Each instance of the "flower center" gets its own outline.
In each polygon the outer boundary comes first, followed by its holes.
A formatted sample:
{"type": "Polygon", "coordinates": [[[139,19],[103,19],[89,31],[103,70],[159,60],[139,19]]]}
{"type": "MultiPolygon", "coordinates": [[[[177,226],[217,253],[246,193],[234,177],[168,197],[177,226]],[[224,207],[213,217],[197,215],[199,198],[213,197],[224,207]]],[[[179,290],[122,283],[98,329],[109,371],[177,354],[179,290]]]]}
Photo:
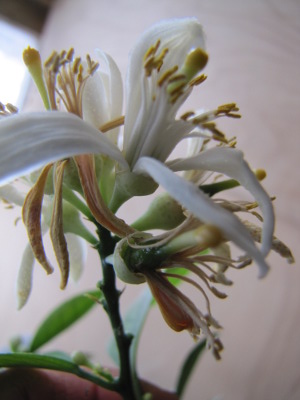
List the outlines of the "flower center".
{"type": "Polygon", "coordinates": [[[84,86],[86,81],[98,68],[99,64],[93,61],[89,55],[86,56],[86,65],[84,65],[79,57],[74,58],[74,50],[72,47],[68,52],[64,51],[60,53],[54,52],[52,54],[45,63],[44,68],[45,79],[49,97],[50,106],[52,110],[57,110],[60,101],[62,101],[67,111],[77,115],[82,118],[82,95],[84,86]]]}
{"type": "MultiPolygon", "coordinates": [[[[159,75],[156,83],[158,87],[165,87],[169,100],[173,105],[177,100],[177,99],[183,95],[187,88],[200,84],[206,79],[205,75],[196,76],[205,66],[208,60],[208,55],[202,48],[197,48],[190,51],[187,55],[183,64],[179,70],[179,65],[174,65],[159,75]]],[[[159,51],[161,44],[160,40],[158,40],[155,45],[151,46],[145,54],[144,59],[145,76],[150,78],[155,71],[159,74],[169,50],[167,46],[159,51]]]]}

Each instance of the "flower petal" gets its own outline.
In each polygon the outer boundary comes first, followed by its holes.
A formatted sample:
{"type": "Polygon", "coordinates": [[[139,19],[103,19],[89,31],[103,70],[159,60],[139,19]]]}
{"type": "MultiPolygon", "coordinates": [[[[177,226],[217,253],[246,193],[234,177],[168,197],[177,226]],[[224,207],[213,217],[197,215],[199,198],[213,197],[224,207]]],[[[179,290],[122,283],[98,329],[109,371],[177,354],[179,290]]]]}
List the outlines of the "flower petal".
{"type": "MultiPolygon", "coordinates": [[[[126,103],[127,109],[125,123],[124,148],[126,153],[130,148],[133,135],[136,142],[136,136],[145,128],[141,122],[146,109],[151,112],[153,100],[153,92],[151,95],[151,84],[149,88],[145,79],[145,69],[144,71],[145,56],[149,49],[154,46],[160,41],[159,52],[167,49],[171,50],[165,54],[163,64],[152,84],[155,85],[159,79],[166,71],[175,66],[181,67],[185,62],[187,54],[192,50],[196,48],[200,48],[204,49],[204,37],[202,28],[195,18],[184,18],[180,19],[173,19],[159,22],[143,33],[139,40],[131,51],[126,80],[126,103]],[[141,108],[143,112],[140,114],[141,108]]],[[[161,111],[161,106],[156,108],[161,111]]],[[[166,101],[169,99],[165,96],[166,101]]],[[[170,102],[168,107],[171,108],[170,102]]],[[[133,158],[130,155],[129,159],[133,158]]]]}
{"type": "Polygon", "coordinates": [[[274,228],[274,210],[269,196],[263,188],[245,160],[241,151],[231,148],[220,147],[207,150],[196,156],[186,159],[179,160],[171,165],[171,169],[174,171],[178,171],[196,169],[209,170],[222,173],[234,179],[235,179],[251,193],[257,201],[263,213],[264,221],[264,225],[261,251],[266,256],[272,247],[272,239],[274,228]]]}
{"type": "Polygon", "coordinates": [[[156,160],[145,157],[139,160],[134,170],[135,173],[145,173],[150,176],[167,190],[169,194],[186,208],[196,217],[206,223],[212,224],[220,228],[227,238],[233,241],[258,263],[260,270],[260,277],[262,277],[268,272],[268,267],[262,254],[256,247],[252,238],[248,231],[235,215],[218,206],[204,194],[200,191],[198,187],[187,181],[173,172],[161,163],[156,160]]]}
{"type": "Polygon", "coordinates": [[[69,250],[70,268],[70,275],[73,280],[77,282],[81,276],[83,269],[83,267],[86,261],[87,255],[87,250],[86,241],[76,235],[69,233],[68,232],[65,236],[67,244],[69,250]]]}
{"type": "Polygon", "coordinates": [[[35,184],[28,193],[24,202],[22,213],[23,221],[26,228],[30,244],[36,259],[41,264],[48,274],[52,273],[53,269],[48,260],[46,256],[43,244],[42,236],[41,221],[41,212],[45,186],[49,172],[52,167],[52,164],[48,164],[42,171],[38,179],[35,184]]]}
{"type": "Polygon", "coordinates": [[[5,184],[20,176],[25,175],[39,168],[48,163],[79,154],[96,153],[106,154],[127,168],[127,164],[118,148],[103,134],[96,129],[73,114],[54,111],[48,111],[46,112],[22,114],[5,118],[0,120],[0,184],[5,184]]]}
{"type": "MultiPolygon", "coordinates": [[[[104,124],[120,116],[122,112],[123,94],[123,88],[121,74],[115,62],[110,56],[97,48],[96,53],[100,62],[100,68],[86,81],[83,93],[83,119],[91,123],[94,127],[98,128],[104,124]]],[[[109,137],[112,138],[111,132],[109,132],[109,137]]],[[[114,144],[118,142],[113,139],[114,144]]],[[[118,132],[118,128],[115,131],[118,132]]]]}
{"type": "Polygon", "coordinates": [[[94,158],[90,155],[75,156],[75,161],[77,165],[82,187],[84,192],[85,198],[89,208],[97,222],[118,236],[123,237],[136,231],[128,225],[122,220],[115,216],[115,215],[107,206],[104,202],[99,189],[94,164],[94,158]]]}
{"type": "Polygon", "coordinates": [[[8,203],[17,205],[22,207],[24,202],[25,196],[24,194],[20,192],[17,188],[12,185],[8,184],[0,187],[0,198],[1,198],[8,202],[8,203]]]}
{"type": "Polygon", "coordinates": [[[16,290],[17,294],[17,306],[19,310],[27,303],[29,296],[31,292],[32,284],[32,276],[34,263],[35,259],[31,246],[28,244],[25,249],[23,255],[21,264],[19,270],[17,280],[17,286],[16,290]]]}
{"type": "Polygon", "coordinates": [[[53,210],[50,228],[50,235],[56,257],[61,273],[61,281],[60,288],[63,289],[65,288],[68,280],[69,274],[69,258],[66,239],[65,239],[63,227],[62,189],[64,169],[65,166],[68,161],[63,161],[56,166],[55,173],[55,190],[53,206],[53,210]]]}

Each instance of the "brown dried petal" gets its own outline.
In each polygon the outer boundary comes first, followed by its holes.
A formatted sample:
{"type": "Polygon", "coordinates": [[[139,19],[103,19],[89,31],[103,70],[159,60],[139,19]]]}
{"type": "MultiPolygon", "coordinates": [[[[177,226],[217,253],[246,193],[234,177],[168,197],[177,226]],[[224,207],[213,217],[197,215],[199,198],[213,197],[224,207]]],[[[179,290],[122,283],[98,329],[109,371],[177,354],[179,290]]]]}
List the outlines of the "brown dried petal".
{"type": "Polygon", "coordinates": [[[53,269],[48,260],[46,256],[43,244],[42,236],[41,223],[41,213],[44,191],[49,171],[51,170],[52,164],[47,164],[44,168],[35,184],[31,189],[27,195],[24,202],[22,213],[23,221],[27,230],[29,241],[36,259],[43,267],[46,271],[49,274],[53,272],[53,269]]]}
{"type": "Polygon", "coordinates": [[[81,183],[87,203],[93,215],[97,222],[118,236],[123,237],[136,231],[128,225],[122,220],[115,216],[115,215],[107,206],[104,202],[100,193],[95,172],[93,155],[81,155],[74,158],[77,165],[81,183]]]}
{"type": "Polygon", "coordinates": [[[65,238],[63,228],[63,218],[62,195],[62,189],[64,169],[68,161],[68,159],[58,164],[56,168],[55,175],[55,191],[52,216],[50,230],[50,235],[56,257],[61,273],[61,281],[60,288],[63,289],[65,288],[68,280],[69,274],[69,258],[66,239],[65,238]]]}

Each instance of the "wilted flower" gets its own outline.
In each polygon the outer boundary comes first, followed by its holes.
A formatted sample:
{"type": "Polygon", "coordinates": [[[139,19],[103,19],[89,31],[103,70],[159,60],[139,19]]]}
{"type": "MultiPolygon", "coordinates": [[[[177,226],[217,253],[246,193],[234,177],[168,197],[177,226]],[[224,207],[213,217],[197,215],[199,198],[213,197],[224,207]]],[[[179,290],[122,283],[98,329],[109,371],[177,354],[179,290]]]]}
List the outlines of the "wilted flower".
{"type": "MultiPolygon", "coordinates": [[[[166,322],[172,329],[178,332],[186,330],[196,339],[202,332],[215,357],[220,359],[220,352],[223,348],[221,341],[211,330],[211,328],[220,329],[221,327],[212,315],[208,292],[223,300],[227,295],[218,289],[214,284],[227,286],[233,284],[225,274],[228,268],[240,269],[250,264],[252,260],[242,257],[233,260],[226,238],[218,228],[212,225],[202,224],[192,216],[188,216],[184,222],[176,228],[156,237],[149,234],[136,233],[122,240],[117,244],[114,254],[113,261],[114,267],[119,278],[126,283],[137,284],[147,282],[166,322]],[[184,282],[197,289],[203,295],[206,310],[203,314],[202,308],[197,306],[181,291],[174,285],[174,278],[178,282],[184,282]]],[[[292,263],[293,257],[288,247],[274,236],[272,242],[272,249],[292,263]]],[[[246,225],[256,241],[260,241],[261,229],[247,223],[246,225]]],[[[241,208],[234,211],[246,211],[241,208]]]]}

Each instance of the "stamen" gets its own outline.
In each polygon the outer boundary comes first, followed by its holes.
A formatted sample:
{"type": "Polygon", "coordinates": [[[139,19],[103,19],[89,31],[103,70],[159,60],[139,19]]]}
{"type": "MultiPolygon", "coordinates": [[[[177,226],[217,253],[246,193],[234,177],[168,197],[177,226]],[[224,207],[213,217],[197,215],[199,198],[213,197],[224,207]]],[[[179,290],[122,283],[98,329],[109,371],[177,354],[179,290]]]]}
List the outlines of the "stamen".
{"type": "Polygon", "coordinates": [[[151,56],[155,55],[155,54],[157,51],[159,47],[161,42],[159,38],[158,40],[154,46],[151,46],[145,54],[144,57],[144,61],[145,61],[151,56]]]}
{"type": "Polygon", "coordinates": [[[190,111],[185,113],[179,118],[185,121],[187,121],[189,118],[194,116],[195,114],[194,112],[190,111]]]}
{"type": "Polygon", "coordinates": [[[191,86],[195,86],[199,85],[207,79],[207,75],[204,74],[200,74],[202,75],[196,77],[190,81],[189,85],[191,86]]]}
{"type": "Polygon", "coordinates": [[[158,49],[153,48],[153,53],[151,52],[152,55],[149,57],[145,58],[145,62],[144,67],[146,72],[146,76],[148,77],[151,76],[153,70],[157,70],[159,72],[163,64],[163,61],[165,57],[169,50],[167,49],[169,48],[164,48],[158,56],[155,56],[156,50],[158,49]]]}
{"type": "Polygon", "coordinates": [[[70,62],[73,61],[74,53],[74,48],[70,48],[66,55],[66,59],[70,62]]]}
{"type": "Polygon", "coordinates": [[[158,81],[158,86],[162,87],[161,86],[178,70],[178,66],[176,65],[172,68],[171,68],[164,73],[158,81]]]}
{"type": "Polygon", "coordinates": [[[114,120],[108,122],[100,127],[99,130],[104,133],[108,131],[113,129],[122,125],[124,125],[125,120],[125,116],[122,116],[114,120]]]}

